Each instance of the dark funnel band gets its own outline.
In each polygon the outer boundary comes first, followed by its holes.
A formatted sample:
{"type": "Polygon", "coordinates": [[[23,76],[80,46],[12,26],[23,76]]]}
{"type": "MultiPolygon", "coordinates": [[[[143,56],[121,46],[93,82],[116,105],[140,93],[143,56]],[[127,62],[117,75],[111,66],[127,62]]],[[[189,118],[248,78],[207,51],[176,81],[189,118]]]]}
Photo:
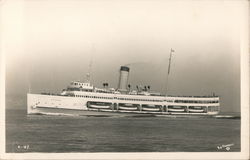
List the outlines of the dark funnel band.
{"type": "Polygon", "coordinates": [[[129,72],[129,68],[126,66],[121,66],[120,70],[122,71],[126,71],[129,72]]]}

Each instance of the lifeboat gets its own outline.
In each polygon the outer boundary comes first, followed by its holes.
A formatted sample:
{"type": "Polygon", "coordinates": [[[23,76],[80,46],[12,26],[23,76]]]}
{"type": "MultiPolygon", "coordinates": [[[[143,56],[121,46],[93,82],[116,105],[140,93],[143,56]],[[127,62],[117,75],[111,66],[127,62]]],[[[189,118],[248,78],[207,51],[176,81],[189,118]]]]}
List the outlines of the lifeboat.
{"type": "Polygon", "coordinates": [[[111,109],[111,107],[112,103],[102,102],[88,102],[87,105],[89,108],[102,109],[111,109]]]}
{"type": "Polygon", "coordinates": [[[138,110],[139,105],[137,104],[123,103],[119,103],[119,110],[123,110],[132,111],[138,110]]]}
{"type": "Polygon", "coordinates": [[[158,105],[142,105],[142,110],[144,111],[148,111],[155,112],[160,111],[160,106],[158,105]]]}
{"type": "Polygon", "coordinates": [[[192,112],[201,113],[205,111],[204,107],[200,106],[190,106],[188,110],[190,112],[192,112]]]}
{"type": "Polygon", "coordinates": [[[186,106],[168,106],[168,112],[185,112],[186,108],[186,106]]]}

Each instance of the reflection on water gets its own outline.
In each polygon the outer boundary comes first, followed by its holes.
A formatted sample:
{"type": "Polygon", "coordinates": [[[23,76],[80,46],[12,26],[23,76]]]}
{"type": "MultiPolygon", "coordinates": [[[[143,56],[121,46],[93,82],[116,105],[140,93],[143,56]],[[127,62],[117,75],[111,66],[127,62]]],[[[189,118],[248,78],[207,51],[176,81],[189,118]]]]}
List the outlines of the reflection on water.
{"type": "Polygon", "coordinates": [[[6,110],[6,152],[217,152],[240,151],[240,119],[229,119],[189,117],[113,117],[61,116],[35,115],[26,116],[26,110],[6,110]],[[225,146],[231,144],[229,150],[225,146]]]}

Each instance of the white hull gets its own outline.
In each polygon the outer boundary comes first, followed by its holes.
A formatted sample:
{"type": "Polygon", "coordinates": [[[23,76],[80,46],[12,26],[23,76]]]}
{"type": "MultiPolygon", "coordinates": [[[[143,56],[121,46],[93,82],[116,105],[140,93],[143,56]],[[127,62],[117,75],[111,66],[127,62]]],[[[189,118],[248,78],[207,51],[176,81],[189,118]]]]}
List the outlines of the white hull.
{"type": "MultiPolygon", "coordinates": [[[[122,103],[132,103],[137,105],[141,105],[145,104],[145,101],[138,101],[133,102],[129,101],[114,99],[103,99],[99,102],[103,102],[104,106],[100,105],[90,104],[87,103],[90,102],[97,101],[97,99],[91,98],[78,97],[62,96],[50,95],[32,94],[28,94],[27,101],[27,113],[29,114],[50,113],[52,110],[55,114],[59,113],[61,114],[70,112],[77,115],[78,113],[82,115],[87,114],[94,114],[92,115],[98,114],[106,114],[110,112],[109,114],[131,113],[138,114],[145,114],[149,113],[156,114],[187,114],[214,115],[220,113],[217,111],[210,111],[204,112],[200,110],[195,110],[195,113],[190,113],[183,109],[176,109],[170,108],[166,110],[159,112],[160,108],[141,107],[141,110],[135,106],[134,107],[120,106],[117,104],[122,103]],[[91,106],[91,108],[87,108],[87,104],[91,106]],[[109,105],[106,104],[111,104],[109,105]]],[[[159,107],[168,106],[168,102],[152,102],[159,107]]],[[[147,98],[147,96],[141,96],[141,98],[147,98]]],[[[200,103],[196,105],[201,105],[200,103]]],[[[109,95],[111,94],[106,94],[109,95]]],[[[129,95],[132,96],[134,95],[129,95]]],[[[173,105],[175,104],[170,104],[173,105]]],[[[213,105],[215,104],[210,104],[213,105]]]]}

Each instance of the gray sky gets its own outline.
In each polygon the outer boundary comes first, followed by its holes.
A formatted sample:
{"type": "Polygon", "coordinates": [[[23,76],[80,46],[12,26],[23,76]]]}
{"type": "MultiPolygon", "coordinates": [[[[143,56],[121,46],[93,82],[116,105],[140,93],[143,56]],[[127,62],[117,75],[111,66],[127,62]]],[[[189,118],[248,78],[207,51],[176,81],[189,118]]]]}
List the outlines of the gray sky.
{"type": "Polygon", "coordinates": [[[152,90],[162,92],[166,81],[169,53],[172,47],[175,51],[172,60],[171,72],[169,79],[169,94],[176,95],[210,95],[214,92],[221,96],[221,106],[223,111],[240,111],[240,38],[242,21],[241,17],[246,9],[245,1],[180,1],[154,0],[118,1],[108,0],[100,1],[96,0],[92,1],[66,0],[60,1],[56,0],[46,1],[39,0],[25,1],[5,1],[2,9],[3,37],[3,48],[6,58],[6,95],[19,95],[25,97],[30,83],[32,92],[36,93],[45,92],[59,92],[68,85],[71,80],[83,80],[87,72],[89,64],[92,58],[92,81],[95,86],[101,87],[103,82],[108,82],[110,87],[116,88],[118,83],[118,72],[121,65],[129,64],[130,69],[129,83],[134,87],[139,84],[151,86],[152,90]]]}

